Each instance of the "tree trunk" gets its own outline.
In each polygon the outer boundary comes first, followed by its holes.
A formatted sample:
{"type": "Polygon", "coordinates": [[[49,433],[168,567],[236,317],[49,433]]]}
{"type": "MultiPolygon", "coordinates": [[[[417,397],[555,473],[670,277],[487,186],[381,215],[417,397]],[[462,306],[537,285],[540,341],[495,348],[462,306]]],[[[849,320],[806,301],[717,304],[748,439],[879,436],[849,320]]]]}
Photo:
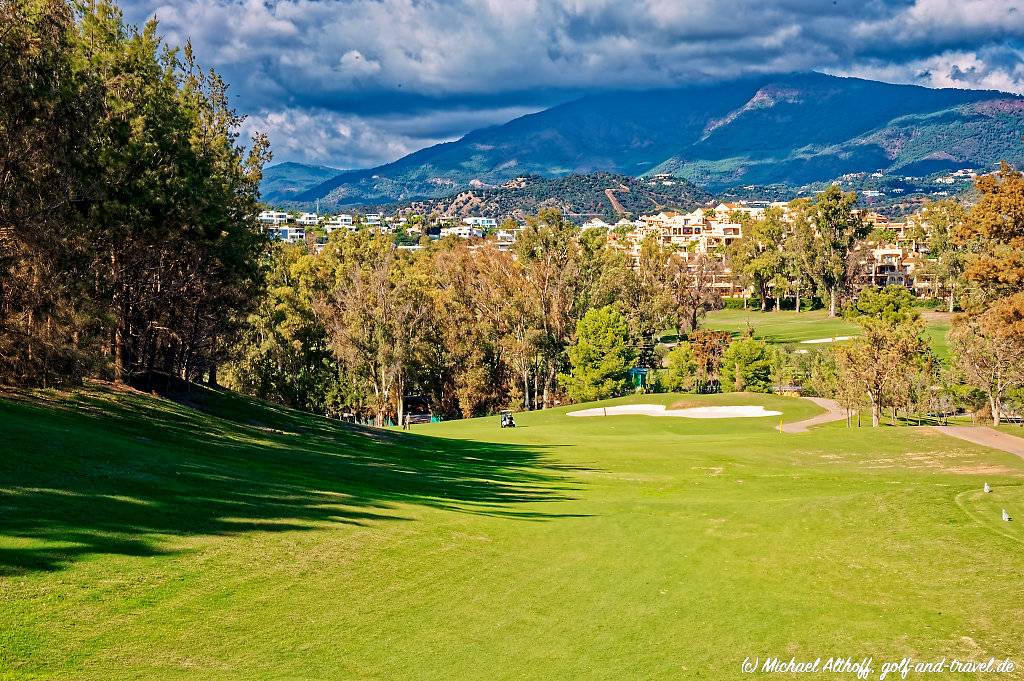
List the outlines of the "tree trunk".
{"type": "Polygon", "coordinates": [[[126,374],[127,358],[126,345],[124,339],[124,332],[122,328],[122,323],[119,319],[115,328],[114,345],[114,374],[116,383],[123,383],[126,374]]]}
{"type": "Polygon", "coordinates": [[[798,283],[795,294],[795,310],[798,315],[801,311],[801,299],[800,284],[798,283]]]}
{"type": "Polygon", "coordinates": [[[828,316],[833,319],[836,315],[837,299],[837,291],[834,287],[829,290],[829,311],[828,316]]]}
{"type": "Polygon", "coordinates": [[[953,314],[954,308],[954,303],[955,299],[953,287],[951,283],[950,290],[948,300],[948,312],[953,314]]]}
{"type": "Polygon", "coordinates": [[[993,393],[990,396],[990,407],[992,414],[993,426],[999,426],[1001,422],[1001,402],[997,394],[993,393]]]}
{"type": "Polygon", "coordinates": [[[547,409],[551,407],[552,391],[556,370],[554,366],[551,366],[547,371],[544,381],[543,404],[543,408],[547,409]]]}
{"type": "Polygon", "coordinates": [[[871,405],[871,413],[872,427],[880,427],[881,411],[881,406],[879,400],[874,395],[870,395],[871,405]]]}
{"type": "Polygon", "coordinates": [[[778,293],[775,298],[775,311],[781,311],[781,297],[778,293]]]}
{"type": "Polygon", "coordinates": [[[218,367],[216,363],[212,363],[209,368],[208,383],[209,386],[214,388],[219,387],[217,374],[218,370],[218,367]]]}

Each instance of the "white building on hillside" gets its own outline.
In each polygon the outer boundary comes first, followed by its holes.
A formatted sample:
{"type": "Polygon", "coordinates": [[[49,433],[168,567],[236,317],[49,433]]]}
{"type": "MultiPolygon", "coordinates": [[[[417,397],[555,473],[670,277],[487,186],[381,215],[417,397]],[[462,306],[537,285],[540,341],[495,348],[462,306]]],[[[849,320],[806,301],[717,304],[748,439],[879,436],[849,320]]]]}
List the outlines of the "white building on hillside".
{"type": "Polygon", "coordinates": [[[483,238],[483,231],[479,228],[468,225],[461,225],[457,226],[442,227],[440,231],[440,238],[451,236],[464,239],[479,238],[483,238]]]}
{"type": "Polygon", "coordinates": [[[279,225],[288,224],[290,217],[287,212],[279,211],[263,211],[259,213],[258,220],[265,225],[279,225]]]}
{"type": "Polygon", "coordinates": [[[478,217],[465,217],[462,221],[463,224],[479,228],[480,230],[496,229],[498,224],[496,218],[478,217]]]}
{"type": "Polygon", "coordinates": [[[307,227],[316,226],[320,220],[317,214],[306,212],[301,214],[296,220],[297,224],[307,227]]]}
{"type": "Polygon", "coordinates": [[[325,220],[324,225],[325,231],[329,234],[337,230],[344,229],[350,231],[354,231],[353,218],[352,214],[341,214],[329,217],[325,220]]]}
{"type": "Polygon", "coordinates": [[[592,218],[586,222],[581,226],[581,230],[596,229],[605,229],[603,230],[611,229],[611,225],[599,218],[592,218]]]}
{"type": "Polygon", "coordinates": [[[297,226],[281,226],[273,227],[266,228],[266,233],[271,239],[283,241],[289,243],[295,243],[304,242],[306,238],[305,228],[297,226]]]}

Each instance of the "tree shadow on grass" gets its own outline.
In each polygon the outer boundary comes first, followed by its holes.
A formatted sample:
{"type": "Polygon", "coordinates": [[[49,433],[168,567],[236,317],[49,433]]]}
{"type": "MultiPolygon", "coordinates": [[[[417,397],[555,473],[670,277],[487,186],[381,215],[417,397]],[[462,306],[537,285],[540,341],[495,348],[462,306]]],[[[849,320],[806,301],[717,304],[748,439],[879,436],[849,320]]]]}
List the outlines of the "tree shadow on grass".
{"type": "Polygon", "coordinates": [[[171,537],[307,530],[332,524],[357,525],[386,521],[409,521],[407,504],[534,521],[580,516],[541,509],[536,504],[570,500],[576,485],[567,481],[565,468],[546,460],[545,448],[428,437],[422,435],[356,428],[322,418],[278,408],[217,391],[196,391],[203,410],[129,391],[95,387],[68,395],[42,393],[0,403],[0,575],[62,569],[94,553],[152,557],[166,552],[162,547],[171,537]]]}

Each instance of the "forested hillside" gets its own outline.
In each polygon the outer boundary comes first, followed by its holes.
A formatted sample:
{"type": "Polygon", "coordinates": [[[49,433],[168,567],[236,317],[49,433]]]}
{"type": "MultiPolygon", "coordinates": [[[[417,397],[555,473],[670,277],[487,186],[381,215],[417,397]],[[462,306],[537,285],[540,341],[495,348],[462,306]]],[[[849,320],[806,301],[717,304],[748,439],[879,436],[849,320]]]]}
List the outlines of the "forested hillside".
{"type": "Polygon", "coordinates": [[[476,215],[501,219],[509,217],[521,219],[544,208],[557,208],[568,217],[579,220],[597,217],[608,221],[668,209],[690,210],[712,199],[709,194],[687,181],[642,179],[608,173],[594,173],[585,175],[574,174],[563,178],[548,179],[534,176],[513,179],[498,187],[476,188],[438,199],[412,202],[404,206],[419,213],[454,217],[476,215]]]}

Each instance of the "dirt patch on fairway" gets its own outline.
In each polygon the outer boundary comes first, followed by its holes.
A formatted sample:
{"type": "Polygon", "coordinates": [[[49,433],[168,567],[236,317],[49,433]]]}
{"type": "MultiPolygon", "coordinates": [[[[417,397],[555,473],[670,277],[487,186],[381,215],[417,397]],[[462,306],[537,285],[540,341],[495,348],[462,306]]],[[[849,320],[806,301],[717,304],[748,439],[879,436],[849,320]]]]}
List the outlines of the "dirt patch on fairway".
{"type": "Polygon", "coordinates": [[[668,408],[670,410],[679,410],[691,408],[697,408],[702,406],[706,406],[706,403],[690,399],[684,399],[671,404],[668,408]]]}
{"type": "Polygon", "coordinates": [[[736,418],[751,418],[771,416],[778,416],[782,412],[767,410],[760,405],[704,406],[680,409],[666,409],[664,405],[648,404],[636,404],[632,405],[617,405],[605,407],[600,407],[569,412],[568,416],[579,417],[630,415],[642,415],[658,417],[675,417],[705,419],[736,418]]]}
{"type": "Polygon", "coordinates": [[[1010,475],[1016,472],[1006,467],[995,465],[979,465],[970,466],[962,466],[944,467],[942,471],[960,474],[975,474],[998,475],[1010,475]]]}

